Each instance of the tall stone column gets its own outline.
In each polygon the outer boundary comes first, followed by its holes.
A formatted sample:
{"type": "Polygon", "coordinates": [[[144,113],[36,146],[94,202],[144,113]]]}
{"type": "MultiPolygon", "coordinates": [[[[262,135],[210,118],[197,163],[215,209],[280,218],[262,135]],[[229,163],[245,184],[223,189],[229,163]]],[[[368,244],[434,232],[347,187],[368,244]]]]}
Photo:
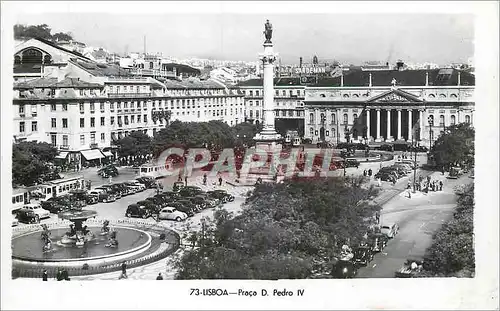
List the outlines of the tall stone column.
{"type": "Polygon", "coordinates": [[[409,142],[412,138],[412,109],[408,109],[408,140],[409,142]]]}
{"type": "Polygon", "coordinates": [[[391,109],[387,109],[387,134],[386,141],[392,141],[391,128],[391,109]]]}
{"type": "Polygon", "coordinates": [[[419,110],[419,124],[420,132],[419,141],[421,141],[424,136],[424,117],[423,110],[419,110]]]}
{"type": "Polygon", "coordinates": [[[376,114],[377,118],[376,125],[376,141],[379,142],[381,141],[381,135],[380,137],[381,129],[380,113],[380,109],[376,109],[376,114]]]}
{"type": "Polygon", "coordinates": [[[398,115],[397,119],[398,118],[397,135],[397,139],[400,140],[402,139],[401,134],[401,109],[397,109],[398,115]]]}
{"type": "Polygon", "coordinates": [[[371,133],[370,132],[370,109],[366,109],[367,117],[367,142],[371,141],[370,140],[371,133]]]}

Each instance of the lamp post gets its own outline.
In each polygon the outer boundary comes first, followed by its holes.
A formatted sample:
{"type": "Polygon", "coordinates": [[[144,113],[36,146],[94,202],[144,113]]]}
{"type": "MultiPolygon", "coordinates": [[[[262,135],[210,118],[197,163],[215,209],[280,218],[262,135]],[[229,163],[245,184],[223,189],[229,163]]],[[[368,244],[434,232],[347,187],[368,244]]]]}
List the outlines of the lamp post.
{"type": "MultiPolygon", "coordinates": [[[[413,189],[413,193],[416,193],[416,180],[417,156],[417,142],[414,137],[416,136],[414,134],[412,137],[412,143],[414,154],[414,170],[413,189]]],[[[416,134],[419,135],[420,135],[420,129],[417,129],[416,134]]]]}
{"type": "MultiPolygon", "coordinates": [[[[348,155],[349,149],[348,147],[347,149],[347,153],[344,153],[342,157],[343,157],[344,163],[343,168],[344,166],[344,176],[346,176],[346,160],[348,155]]],[[[344,132],[345,134],[346,139],[346,143],[349,144],[349,135],[348,131],[349,131],[347,124],[345,124],[344,132]]]]}
{"type": "Polygon", "coordinates": [[[430,152],[432,145],[432,132],[433,120],[432,116],[430,116],[428,117],[429,131],[429,152],[430,152]]]}

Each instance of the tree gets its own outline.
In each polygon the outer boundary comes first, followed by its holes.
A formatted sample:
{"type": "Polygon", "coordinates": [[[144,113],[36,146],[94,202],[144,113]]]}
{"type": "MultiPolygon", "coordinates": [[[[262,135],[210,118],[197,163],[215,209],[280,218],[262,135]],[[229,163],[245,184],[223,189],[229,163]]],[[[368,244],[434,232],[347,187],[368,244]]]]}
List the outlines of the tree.
{"type": "Polygon", "coordinates": [[[437,165],[443,167],[449,167],[462,164],[467,165],[472,165],[474,162],[474,144],[475,130],[467,123],[459,123],[461,124],[451,126],[447,128],[445,133],[438,138],[431,149],[431,153],[437,165]]]}
{"type": "Polygon", "coordinates": [[[38,25],[28,25],[30,26],[19,24],[15,24],[14,27],[14,38],[20,40],[32,38],[40,38],[53,41],[59,40],[62,41],[68,41],[73,40],[73,36],[69,33],[58,32],[53,35],[51,33],[51,29],[48,25],[44,24],[38,25]]]}
{"type": "Polygon", "coordinates": [[[59,33],[55,33],[52,37],[52,40],[57,41],[69,41],[73,40],[73,36],[68,33],[58,32],[59,33]]]}
{"type": "Polygon", "coordinates": [[[457,207],[454,213],[453,218],[438,231],[433,238],[433,244],[428,248],[425,260],[425,268],[427,272],[426,276],[449,276],[472,277],[475,269],[473,221],[474,203],[474,184],[470,184],[465,187],[464,191],[458,193],[457,207]]]}
{"type": "Polygon", "coordinates": [[[117,141],[116,140],[116,145],[120,148],[119,153],[120,157],[137,156],[145,156],[151,154],[152,150],[152,138],[145,134],[141,131],[132,131],[129,135],[117,141]]]}
{"type": "Polygon", "coordinates": [[[245,122],[237,124],[231,128],[236,138],[236,144],[241,145],[251,146],[254,144],[253,137],[262,129],[262,125],[261,124],[257,125],[249,122],[245,122]]]}
{"type": "Polygon", "coordinates": [[[19,185],[30,186],[36,183],[44,182],[44,175],[48,175],[53,170],[49,163],[53,162],[58,152],[53,146],[47,143],[29,142],[22,142],[13,144],[12,165],[12,181],[14,185],[19,185]]]}
{"type": "Polygon", "coordinates": [[[198,243],[197,247],[189,251],[177,261],[178,279],[258,279],[307,278],[317,271],[329,266],[333,260],[339,256],[340,249],[343,243],[348,243],[354,246],[362,240],[364,235],[375,221],[372,215],[381,208],[365,201],[374,194],[373,188],[363,189],[358,182],[342,178],[333,178],[304,181],[288,181],[282,184],[264,184],[257,186],[246,202],[242,213],[234,217],[222,211],[215,212],[215,218],[197,239],[198,243]]]}

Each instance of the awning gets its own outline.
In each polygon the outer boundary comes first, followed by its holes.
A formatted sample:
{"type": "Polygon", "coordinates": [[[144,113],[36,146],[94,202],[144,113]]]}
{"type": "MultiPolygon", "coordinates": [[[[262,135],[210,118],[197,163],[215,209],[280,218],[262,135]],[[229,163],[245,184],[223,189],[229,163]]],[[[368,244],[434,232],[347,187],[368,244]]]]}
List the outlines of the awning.
{"type": "Polygon", "coordinates": [[[59,159],[66,159],[66,158],[69,153],[70,152],[61,152],[54,158],[59,159]]]}
{"type": "Polygon", "coordinates": [[[100,159],[105,157],[100,150],[96,149],[91,149],[93,150],[88,150],[80,151],[82,155],[85,159],[89,161],[91,160],[100,159]]]}
{"type": "Polygon", "coordinates": [[[113,157],[113,154],[112,153],[108,151],[104,151],[103,153],[105,157],[113,157]]]}

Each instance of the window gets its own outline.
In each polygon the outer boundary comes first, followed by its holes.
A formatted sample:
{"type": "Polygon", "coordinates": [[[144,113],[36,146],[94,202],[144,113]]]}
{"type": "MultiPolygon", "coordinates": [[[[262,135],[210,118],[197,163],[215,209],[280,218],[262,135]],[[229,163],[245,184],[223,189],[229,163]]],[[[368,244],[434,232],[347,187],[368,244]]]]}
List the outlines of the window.
{"type": "Polygon", "coordinates": [[[62,104],[62,109],[63,111],[67,111],[68,109],[68,105],[66,104],[62,104]]]}
{"type": "Polygon", "coordinates": [[[91,117],[90,120],[90,125],[91,127],[95,127],[95,117],[91,117]]]}
{"type": "Polygon", "coordinates": [[[102,113],[105,109],[105,107],[104,103],[100,103],[100,109],[102,113]]]}
{"type": "Polygon", "coordinates": [[[197,117],[200,118],[200,111],[197,111],[197,117]]]}
{"type": "Polygon", "coordinates": [[[117,105],[117,109],[121,109],[121,102],[118,102],[117,105]]]}
{"type": "Polygon", "coordinates": [[[455,125],[456,123],[456,119],[455,115],[451,115],[450,120],[451,125],[455,125]]]}
{"type": "Polygon", "coordinates": [[[335,114],[331,114],[331,122],[332,124],[336,124],[336,115],[335,114]]]}
{"type": "Polygon", "coordinates": [[[434,125],[434,117],[433,115],[429,115],[428,120],[429,125],[432,126],[434,125]]]}
{"type": "Polygon", "coordinates": [[[129,123],[129,121],[128,116],[124,116],[124,122],[127,126],[129,123]]]}
{"type": "Polygon", "coordinates": [[[257,119],[259,118],[259,110],[256,110],[255,114],[257,119]]]}
{"type": "Polygon", "coordinates": [[[279,96],[279,91],[277,89],[275,92],[276,97],[277,96],[279,96]]]}
{"type": "Polygon", "coordinates": [[[85,135],[80,135],[80,143],[81,145],[85,145],[85,135]]]}
{"type": "Polygon", "coordinates": [[[149,122],[147,120],[147,115],[143,115],[144,124],[145,123],[149,122]]]}
{"type": "Polygon", "coordinates": [[[314,114],[312,113],[310,113],[309,118],[309,123],[312,124],[314,123],[314,114]]]}
{"type": "Polygon", "coordinates": [[[91,144],[95,144],[95,135],[97,134],[94,133],[92,133],[90,134],[91,144]]]}
{"type": "Polygon", "coordinates": [[[343,124],[347,124],[348,122],[348,114],[344,114],[343,117],[343,124]]]}
{"type": "Polygon", "coordinates": [[[286,90],[282,90],[282,96],[285,97],[286,95],[286,90]]]}
{"type": "Polygon", "coordinates": [[[256,95],[258,98],[259,94],[259,90],[256,90],[256,95]]]}
{"type": "Polygon", "coordinates": [[[95,107],[94,103],[91,103],[90,105],[90,109],[91,113],[94,113],[95,111],[95,107]]]}
{"type": "Polygon", "coordinates": [[[466,115],[465,118],[465,122],[470,124],[471,122],[471,117],[468,115],[466,115]]]}
{"type": "Polygon", "coordinates": [[[100,135],[101,139],[101,142],[104,142],[105,140],[105,133],[101,133],[100,135]]]}
{"type": "Polygon", "coordinates": [[[440,126],[444,126],[445,124],[445,116],[444,115],[440,115],[440,126]]]}
{"type": "Polygon", "coordinates": [[[137,115],[137,123],[140,123],[141,121],[141,115],[137,115]]]}
{"type": "Polygon", "coordinates": [[[68,135],[63,135],[62,138],[63,142],[63,146],[66,147],[68,147],[68,135]]]}
{"type": "Polygon", "coordinates": [[[335,137],[336,137],[336,129],[334,128],[332,128],[331,131],[332,136],[335,137]]]}
{"type": "Polygon", "coordinates": [[[56,111],[56,104],[51,104],[51,111],[56,111]]]}
{"type": "Polygon", "coordinates": [[[125,102],[124,105],[124,109],[127,109],[128,107],[128,102],[125,102]]]}
{"type": "Polygon", "coordinates": [[[292,97],[293,95],[293,90],[290,90],[289,92],[289,96],[292,97]]]}
{"type": "Polygon", "coordinates": [[[37,132],[37,121],[32,121],[31,126],[31,131],[33,132],[37,132]]]}
{"type": "Polygon", "coordinates": [[[57,127],[56,118],[51,118],[51,128],[56,128],[57,127]]]}
{"type": "Polygon", "coordinates": [[[358,116],[359,115],[355,114],[353,116],[353,122],[355,123],[357,120],[358,116]]]}
{"type": "Polygon", "coordinates": [[[101,117],[100,120],[100,124],[101,126],[105,126],[105,117],[101,117]]]}
{"type": "Polygon", "coordinates": [[[251,90],[249,92],[251,97],[252,95],[253,97],[253,90],[251,90]]]}
{"type": "Polygon", "coordinates": [[[19,124],[19,131],[20,133],[24,133],[25,131],[25,122],[23,121],[22,120],[19,124]]]}
{"type": "Polygon", "coordinates": [[[322,123],[326,121],[326,117],[324,113],[321,113],[320,115],[320,119],[322,123]]]}
{"type": "Polygon", "coordinates": [[[62,121],[62,127],[64,128],[68,128],[68,120],[67,118],[63,118],[62,121]]]}
{"type": "Polygon", "coordinates": [[[293,115],[293,110],[289,110],[289,116],[292,117],[293,115]]]}
{"type": "Polygon", "coordinates": [[[132,115],[130,118],[131,123],[135,123],[135,116],[132,115]]]}
{"type": "Polygon", "coordinates": [[[110,119],[110,124],[113,125],[114,125],[115,121],[114,123],[115,120],[115,117],[113,116],[111,116],[110,119]]]}
{"type": "Polygon", "coordinates": [[[79,109],[82,114],[84,111],[84,104],[82,103],[79,104],[79,109]]]}
{"type": "MultiPolygon", "coordinates": [[[[250,118],[253,118],[253,110],[250,110],[250,118]]],[[[214,113],[215,115],[215,110],[214,113]]]]}
{"type": "Polygon", "coordinates": [[[58,145],[57,144],[57,135],[55,133],[51,133],[51,144],[54,146],[58,145]]]}
{"type": "Polygon", "coordinates": [[[25,112],[25,106],[23,105],[19,105],[19,114],[24,114],[25,112]]]}
{"type": "Polygon", "coordinates": [[[80,128],[84,128],[85,126],[85,120],[84,122],[85,119],[84,118],[80,118],[80,128]]]}
{"type": "Polygon", "coordinates": [[[110,108],[111,112],[114,112],[114,103],[110,103],[110,108]]]}

